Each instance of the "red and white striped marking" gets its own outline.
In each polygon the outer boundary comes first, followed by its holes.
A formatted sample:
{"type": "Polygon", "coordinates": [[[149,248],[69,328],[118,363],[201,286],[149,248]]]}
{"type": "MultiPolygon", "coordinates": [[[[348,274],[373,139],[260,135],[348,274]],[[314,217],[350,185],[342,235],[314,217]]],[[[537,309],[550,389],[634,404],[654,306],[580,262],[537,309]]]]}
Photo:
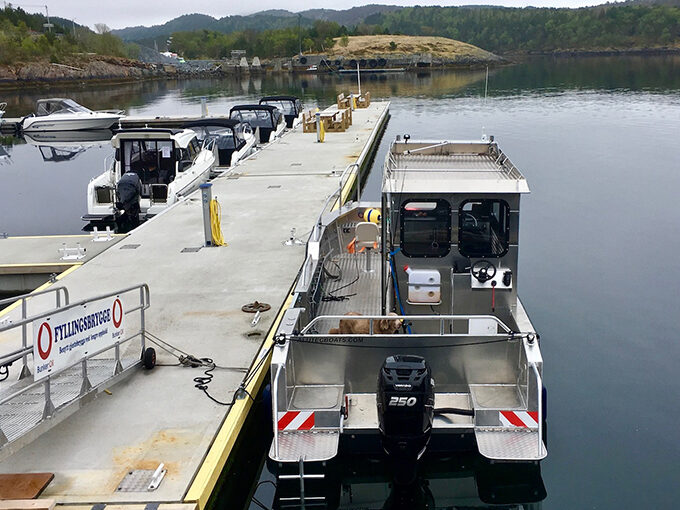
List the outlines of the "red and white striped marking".
{"type": "Polygon", "coordinates": [[[503,426],[510,427],[538,428],[538,412],[534,411],[500,411],[499,414],[500,421],[503,426]]]}
{"type": "Polygon", "coordinates": [[[314,428],[315,422],[314,411],[289,411],[287,412],[278,412],[278,430],[309,430],[314,428]]]}

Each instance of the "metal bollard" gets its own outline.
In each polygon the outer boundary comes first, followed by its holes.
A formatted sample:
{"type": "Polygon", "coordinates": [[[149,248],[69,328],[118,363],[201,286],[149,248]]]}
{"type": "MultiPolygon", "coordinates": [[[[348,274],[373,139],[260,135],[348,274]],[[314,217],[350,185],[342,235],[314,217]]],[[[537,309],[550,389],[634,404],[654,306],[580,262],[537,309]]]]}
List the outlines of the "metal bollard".
{"type": "Polygon", "coordinates": [[[201,100],[201,117],[204,118],[208,116],[207,101],[206,97],[202,95],[201,100]]]}
{"type": "Polygon", "coordinates": [[[315,114],[316,122],[317,142],[321,142],[321,123],[320,112],[316,112],[315,114]]]}
{"type": "Polygon", "coordinates": [[[212,199],[212,183],[204,183],[199,186],[201,190],[202,198],[203,221],[205,242],[205,246],[212,246],[212,233],[210,211],[210,203],[212,199]]]}

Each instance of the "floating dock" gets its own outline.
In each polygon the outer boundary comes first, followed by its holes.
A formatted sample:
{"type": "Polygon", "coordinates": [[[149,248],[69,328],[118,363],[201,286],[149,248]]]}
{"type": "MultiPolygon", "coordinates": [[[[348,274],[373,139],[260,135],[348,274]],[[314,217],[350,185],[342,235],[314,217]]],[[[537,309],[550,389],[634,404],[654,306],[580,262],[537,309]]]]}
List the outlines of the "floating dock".
{"type": "Polygon", "coordinates": [[[90,260],[124,238],[126,234],[110,234],[100,232],[95,235],[18,236],[0,237],[0,293],[11,294],[20,294],[28,292],[39,287],[51,278],[78,267],[90,260]]]}
{"type": "MultiPolygon", "coordinates": [[[[266,375],[273,334],[290,299],[292,286],[305,258],[305,241],[324,207],[330,209],[349,198],[360,169],[367,169],[372,151],[376,148],[388,117],[389,103],[376,102],[353,113],[353,125],[344,133],[326,133],[325,143],[317,143],[315,134],[303,133],[301,127],[288,133],[213,182],[212,193],[222,206],[221,224],[226,247],[204,247],[201,195],[195,193],[146,223],[96,257],[60,278],[58,285],[66,287],[73,302],[145,283],[150,295],[140,298],[151,304],[140,321],[149,347],[152,335],[197,357],[210,357],[218,365],[207,391],[215,398],[232,406],[217,404],[195,387],[194,377],[203,376],[205,368],[177,367],[177,359],[156,346],[159,366],[149,371],[139,367],[139,349],[121,347],[122,371],[128,376],[111,386],[97,386],[97,397],[85,404],[65,406],[32,432],[0,447],[0,473],[54,473],[54,478],[39,496],[63,506],[102,510],[106,505],[127,505],[131,508],[206,508],[253,403],[247,394],[256,395],[266,375]],[[130,476],[167,470],[157,488],[131,488],[130,476]],[[242,305],[256,301],[272,304],[254,326],[253,315],[242,312],[242,305]],[[245,390],[234,396],[246,376],[245,390]]],[[[10,350],[20,343],[20,331],[0,332],[0,352],[10,350]]],[[[0,384],[0,403],[17,383],[17,367],[10,368],[10,379],[0,384]]],[[[40,295],[30,301],[32,309],[53,307],[54,296],[40,295]]],[[[0,427],[16,417],[16,412],[0,406],[0,427]]],[[[0,314],[0,321],[16,319],[18,308],[0,314]]],[[[70,391],[66,379],[53,400],[70,391]]],[[[82,385],[75,374],[73,384],[82,385]]]]}

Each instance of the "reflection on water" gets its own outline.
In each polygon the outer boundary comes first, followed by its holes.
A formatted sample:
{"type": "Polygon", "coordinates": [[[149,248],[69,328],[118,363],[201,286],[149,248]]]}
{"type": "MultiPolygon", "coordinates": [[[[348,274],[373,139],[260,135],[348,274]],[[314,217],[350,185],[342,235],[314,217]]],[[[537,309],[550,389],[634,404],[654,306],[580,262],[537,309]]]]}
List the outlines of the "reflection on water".
{"type": "MultiPolygon", "coordinates": [[[[309,503],[323,497],[327,510],[346,509],[385,510],[434,510],[438,508],[493,509],[514,509],[539,510],[547,494],[538,465],[491,464],[477,455],[462,453],[456,456],[444,457],[425,456],[422,460],[416,481],[407,485],[394,484],[389,475],[391,468],[383,456],[348,456],[337,458],[327,464],[323,471],[325,475],[323,479],[308,479],[305,484],[305,493],[309,503]]],[[[254,510],[263,505],[267,508],[284,508],[283,501],[290,501],[299,496],[300,488],[299,479],[279,480],[276,489],[265,481],[275,479],[266,468],[261,475],[252,499],[245,508],[254,510]]],[[[308,467],[306,473],[313,474],[313,469],[308,467]]]]}
{"type": "MultiPolygon", "coordinates": [[[[490,71],[489,98],[484,101],[484,73],[479,71],[393,75],[362,79],[362,87],[376,99],[391,99],[391,117],[373,168],[380,169],[387,147],[397,133],[433,139],[478,137],[484,129],[495,138],[528,180],[533,193],[522,199],[519,292],[541,336],[549,401],[549,454],[541,469],[548,495],[543,508],[674,508],[680,496],[680,455],[677,363],[680,359],[678,299],[680,276],[671,257],[679,252],[677,192],[680,187],[680,153],[676,133],[680,132],[680,57],[543,59],[490,71]]],[[[95,109],[124,108],[133,114],[199,114],[201,96],[206,96],[211,113],[226,113],[233,104],[253,101],[266,94],[300,95],[308,107],[333,103],[336,95],[353,87],[353,77],[279,75],[226,80],[155,81],[112,86],[62,87],[5,94],[10,117],[30,112],[37,97],[66,96],[95,109]]],[[[78,233],[82,227],[87,182],[103,171],[103,159],[112,152],[107,141],[93,145],[68,162],[45,162],[40,150],[21,139],[2,137],[0,143],[12,164],[0,164],[0,233],[21,234],[78,233]]],[[[474,485],[443,469],[440,476],[426,476],[436,507],[452,507],[447,490],[471,491],[474,485]]],[[[389,494],[388,484],[352,479],[350,468],[345,473],[354,489],[340,498],[364,494],[381,496],[383,505],[389,494]]],[[[263,460],[270,439],[264,434],[249,444],[248,452],[255,465],[263,460]]],[[[372,172],[364,196],[373,199],[379,195],[379,171],[372,172]]],[[[250,493],[249,479],[234,486],[237,501],[245,501],[250,493]]],[[[217,504],[230,509],[231,496],[217,504]]]]}

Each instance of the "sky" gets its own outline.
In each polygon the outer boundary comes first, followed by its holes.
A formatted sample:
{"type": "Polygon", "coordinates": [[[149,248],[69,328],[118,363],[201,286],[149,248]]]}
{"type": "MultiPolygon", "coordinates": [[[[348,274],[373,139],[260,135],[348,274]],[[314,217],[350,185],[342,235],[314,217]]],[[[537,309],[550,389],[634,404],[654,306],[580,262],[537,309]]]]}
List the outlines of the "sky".
{"type": "MultiPolygon", "coordinates": [[[[47,0],[49,14],[73,20],[77,23],[94,27],[94,23],[103,23],[114,29],[140,25],[150,26],[163,23],[184,14],[200,13],[219,18],[230,15],[245,15],[268,9],[284,9],[295,12],[315,8],[342,9],[369,4],[381,4],[411,6],[416,5],[440,5],[445,6],[472,5],[497,5],[511,7],[580,7],[602,3],[605,1],[589,0],[476,0],[441,1],[429,3],[425,1],[377,0],[366,0],[362,1],[348,0],[340,4],[337,0],[319,0],[311,2],[302,0],[258,0],[256,9],[251,2],[245,2],[205,0],[193,0],[189,2],[182,0],[117,0],[113,2],[86,0],[47,0]]],[[[26,3],[19,1],[6,2],[30,12],[45,12],[30,0],[26,3]]]]}

